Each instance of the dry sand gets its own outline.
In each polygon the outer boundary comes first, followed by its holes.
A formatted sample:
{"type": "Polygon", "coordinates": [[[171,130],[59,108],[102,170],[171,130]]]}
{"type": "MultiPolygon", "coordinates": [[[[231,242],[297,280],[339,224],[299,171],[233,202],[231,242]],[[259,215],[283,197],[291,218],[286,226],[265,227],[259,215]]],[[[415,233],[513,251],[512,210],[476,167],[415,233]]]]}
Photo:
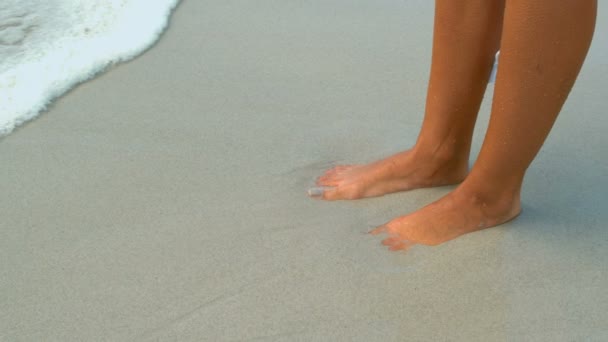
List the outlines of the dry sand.
{"type": "MultiPolygon", "coordinates": [[[[602,5],[595,41],[582,74],[547,143],[528,173],[523,193],[524,213],[516,220],[501,227],[471,234],[434,248],[418,246],[406,253],[389,253],[366,231],[394,217],[410,212],[447,193],[451,188],[424,189],[368,200],[328,203],[309,199],[304,193],[316,175],[337,162],[366,162],[412,145],[421,122],[429,63],[433,8],[432,1],[270,1],[185,0],[175,13],[169,30],[157,46],[133,62],[120,66],[60,99],[49,112],[0,141],[0,341],[569,341],[608,341],[608,141],[608,100],[608,11],[602,5]]],[[[475,137],[475,152],[479,149],[489,114],[486,100],[475,137]]]]}

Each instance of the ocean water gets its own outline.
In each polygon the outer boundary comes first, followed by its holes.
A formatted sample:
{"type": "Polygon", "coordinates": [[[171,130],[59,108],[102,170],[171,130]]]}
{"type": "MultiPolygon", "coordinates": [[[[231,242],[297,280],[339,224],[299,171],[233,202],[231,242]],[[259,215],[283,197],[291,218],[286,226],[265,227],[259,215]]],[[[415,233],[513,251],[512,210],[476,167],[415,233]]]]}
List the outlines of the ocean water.
{"type": "Polygon", "coordinates": [[[93,77],[113,64],[135,58],[156,42],[166,27],[173,9],[180,0],[0,0],[0,137],[8,134],[21,124],[35,117],[45,110],[50,103],[76,85],[93,77]]]}

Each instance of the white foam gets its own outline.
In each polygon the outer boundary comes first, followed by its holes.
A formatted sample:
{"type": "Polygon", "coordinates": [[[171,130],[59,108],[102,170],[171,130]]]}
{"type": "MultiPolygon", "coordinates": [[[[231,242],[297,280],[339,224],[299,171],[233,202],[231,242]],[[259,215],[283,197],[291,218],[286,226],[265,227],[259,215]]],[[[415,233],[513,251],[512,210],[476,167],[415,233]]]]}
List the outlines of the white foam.
{"type": "Polygon", "coordinates": [[[8,134],[17,126],[37,116],[53,100],[81,82],[88,80],[114,63],[130,60],[143,52],[157,41],[167,25],[169,16],[179,0],[0,0],[0,136],[8,134]]]}

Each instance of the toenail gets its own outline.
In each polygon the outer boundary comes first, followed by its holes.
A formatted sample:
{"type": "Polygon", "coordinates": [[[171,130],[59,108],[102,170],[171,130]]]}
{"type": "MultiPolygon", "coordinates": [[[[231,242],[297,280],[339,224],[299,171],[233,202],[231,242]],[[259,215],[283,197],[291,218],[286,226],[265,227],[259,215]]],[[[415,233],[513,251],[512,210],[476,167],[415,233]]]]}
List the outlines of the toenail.
{"type": "Polygon", "coordinates": [[[311,197],[319,197],[323,196],[324,192],[329,189],[331,189],[331,187],[313,187],[308,189],[308,195],[311,197]]]}

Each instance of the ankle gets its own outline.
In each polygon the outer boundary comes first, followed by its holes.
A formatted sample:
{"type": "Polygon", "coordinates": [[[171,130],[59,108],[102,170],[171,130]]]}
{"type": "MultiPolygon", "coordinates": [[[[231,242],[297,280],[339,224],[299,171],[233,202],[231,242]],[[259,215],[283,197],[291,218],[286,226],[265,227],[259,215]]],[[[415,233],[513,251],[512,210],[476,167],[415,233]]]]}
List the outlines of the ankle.
{"type": "Polygon", "coordinates": [[[480,208],[484,216],[502,221],[509,219],[517,215],[521,210],[520,189],[522,185],[493,182],[486,182],[478,183],[468,178],[454,191],[454,194],[461,199],[466,201],[475,206],[480,208]]]}

